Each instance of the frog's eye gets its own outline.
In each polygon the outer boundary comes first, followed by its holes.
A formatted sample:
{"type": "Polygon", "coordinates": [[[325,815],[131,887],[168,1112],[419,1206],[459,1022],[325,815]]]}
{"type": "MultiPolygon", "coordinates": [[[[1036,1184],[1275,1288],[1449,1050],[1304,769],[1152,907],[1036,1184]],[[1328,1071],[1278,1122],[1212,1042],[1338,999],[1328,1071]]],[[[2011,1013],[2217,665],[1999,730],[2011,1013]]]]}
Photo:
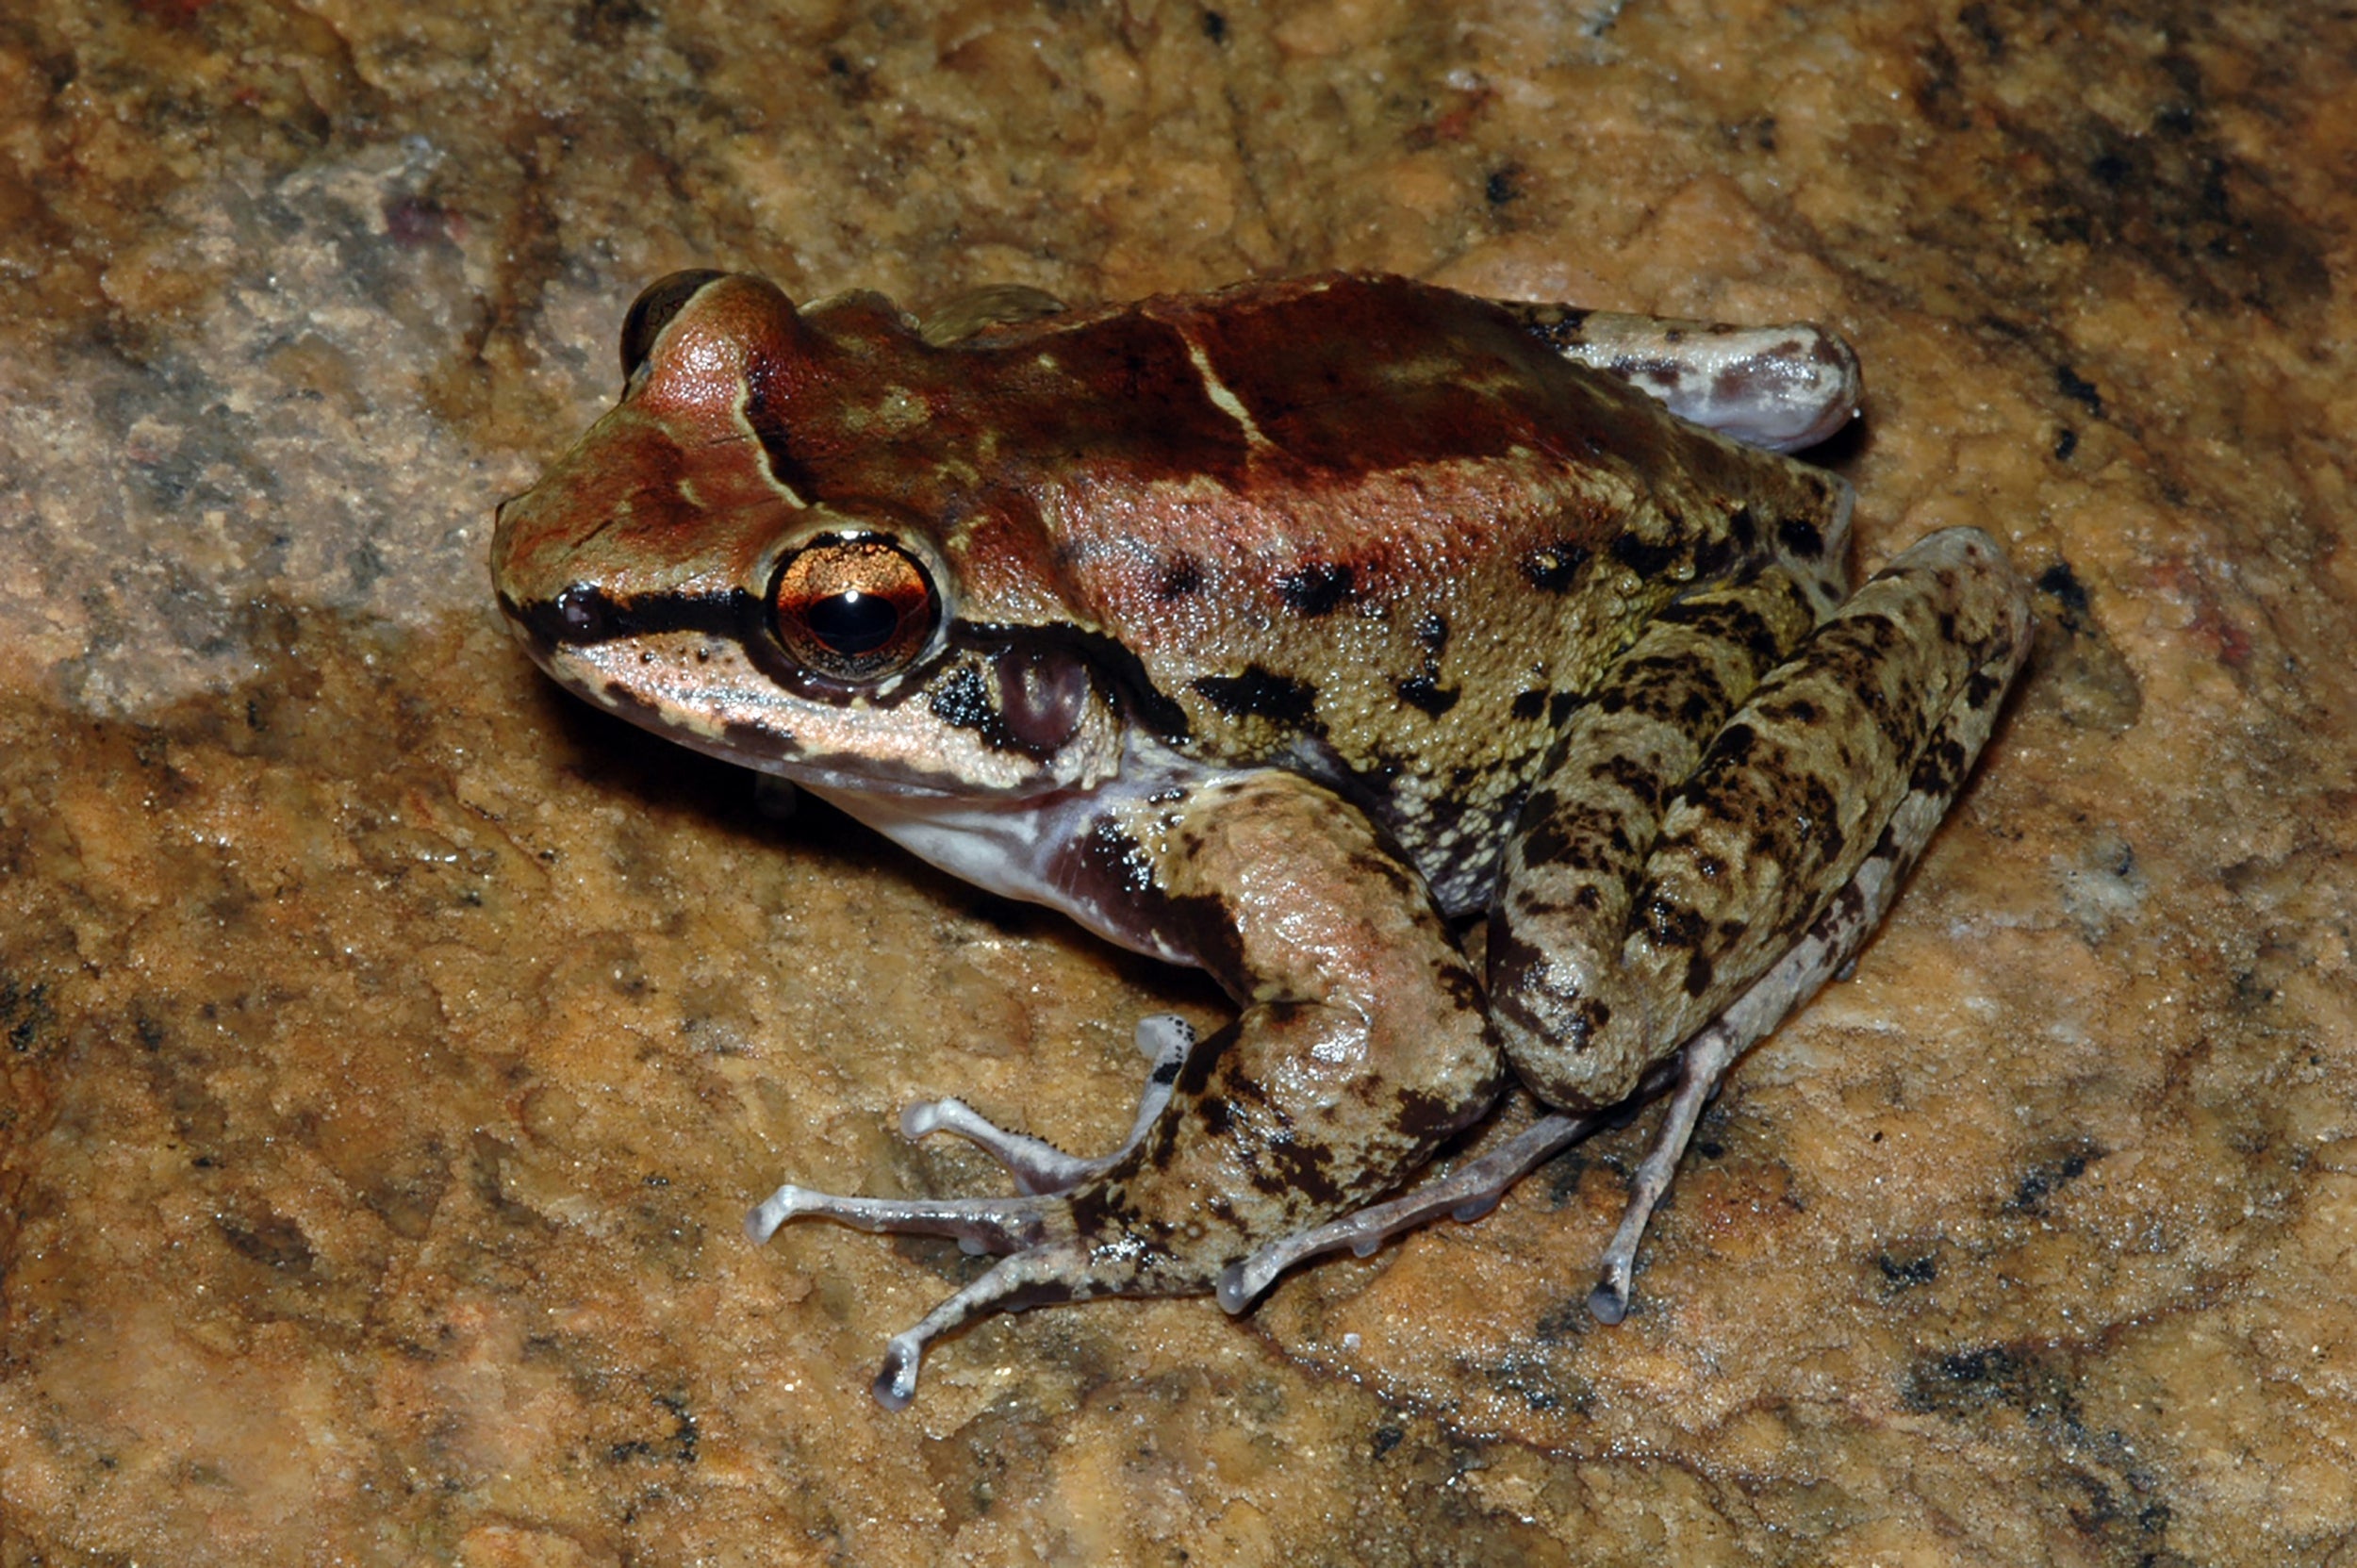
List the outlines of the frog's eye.
{"type": "Polygon", "coordinates": [[[655,281],[641,291],[627,311],[620,337],[620,356],[626,385],[648,360],[656,338],[687,301],[707,284],[727,274],[715,270],[685,270],[672,272],[655,281]]]}
{"type": "Polygon", "coordinates": [[[928,572],[916,559],[891,542],[873,538],[821,537],[789,558],[780,571],[771,601],[778,641],[797,663],[818,673],[845,680],[872,680],[898,671],[926,649],[940,617],[940,601],[928,572]]]}

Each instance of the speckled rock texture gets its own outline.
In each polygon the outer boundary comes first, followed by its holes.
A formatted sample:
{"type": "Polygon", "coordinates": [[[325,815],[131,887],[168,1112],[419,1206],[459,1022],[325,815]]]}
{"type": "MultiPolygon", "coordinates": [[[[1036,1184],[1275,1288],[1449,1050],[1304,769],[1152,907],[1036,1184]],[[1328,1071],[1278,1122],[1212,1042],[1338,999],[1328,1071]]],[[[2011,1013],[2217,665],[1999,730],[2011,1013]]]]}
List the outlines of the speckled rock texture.
{"type": "Polygon", "coordinates": [[[2357,20],[2327,5],[1937,3],[1081,5],[422,4],[15,0],[0,22],[0,1563],[359,1563],[2357,1564],[2357,721],[2351,430],[2357,429],[2357,20]],[[956,1251],[810,1225],[755,1250],[736,1229],[744,1204],[786,1176],[849,1192],[989,1191],[978,1155],[898,1139],[899,1103],[948,1091],[1075,1147],[1109,1144],[1129,1117],[1139,1014],[1221,1015],[1213,991],[931,873],[816,806],[778,820],[741,777],[591,714],[545,685],[497,622],[482,562],[492,513],[612,397],[619,314],[646,280],[685,264],[758,269],[799,298],[875,286],[916,307],[998,280],[1087,302],[1336,266],[1390,269],[1491,294],[1841,329],[1868,366],[1870,417],[1822,455],[1860,487],[1860,566],[1950,523],[1987,528],[2038,585],[2039,652],[1979,777],[1861,964],[1739,1067],[1655,1228],[1627,1322],[1601,1329],[1581,1303],[1652,1114],[1550,1164],[1488,1218],[1297,1273],[1241,1322],[1203,1301],[1099,1303],[994,1320],[940,1348],[914,1409],[889,1415],[865,1392],[882,1340],[973,1269],[956,1251]]]}

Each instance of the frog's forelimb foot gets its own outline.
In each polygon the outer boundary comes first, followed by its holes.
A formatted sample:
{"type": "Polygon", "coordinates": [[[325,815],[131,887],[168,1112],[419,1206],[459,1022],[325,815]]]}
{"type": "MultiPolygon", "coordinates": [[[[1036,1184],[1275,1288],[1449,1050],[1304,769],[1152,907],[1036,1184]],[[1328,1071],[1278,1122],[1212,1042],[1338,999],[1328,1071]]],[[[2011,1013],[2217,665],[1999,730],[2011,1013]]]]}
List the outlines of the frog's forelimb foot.
{"type": "Polygon", "coordinates": [[[933,1235],[954,1238],[968,1254],[1014,1252],[1038,1245],[1044,1237],[1054,1198],[1031,1197],[987,1198],[875,1198],[832,1195],[789,1183],[781,1186],[745,1215],[744,1231],[755,1245],[766,1244],[788,1220],[815,1216],[875,1233],[933,1235]]]}
{"type": "Polygon", "coordinates": [[[915,1141],[937,1131],[962,1137],[986,1151],[1005,1167],[1020,1194],[1064,1194],[1113,1167],[1140,1143],[1168,1105],[1178,1077],[1197,1041],[1197,1032],[1186,1020],[1175,1015],[1152,1015],[1138,1021],[1135,1045],[1151,1064],[1131,1130],[1120,1145],[1104,1155],[1089,1158],[1072,1155],[1043,1139],[999,1127],[955,1098],[915,1101],[904,1108],[899,1124],[903,1135],[915,1141]]]}
{"type": "Polygon", "coordinates": [[[897,1411],[914,1397],[926,1345],[979,1317],[1099,1293],[1085,1288],[1089,1249],[1075,1237],[1068,1200],[1060,1197],[1023,1197],[983,1199],[879,1199],[828,1195],[787,1183],[746,1215],[745,1232],[757,1245],[766,1242],[787,1220],[818,1217],[872,1232],[950,1236],[966,1251],[1012,1254],[937,1305],[916,1324],[891,1338],[873,1391],[877,1400],[897,1411]]]}
{"type": "Polygon", "coordinates": [[[1165,1025],[1153,1025],[1158,1066],[1179,1063],[1170,1084],[1150,1088],[1146,1131],[1113,1164],[1067,1193],[982,1200],[883,1200],[831,1197],[788,1186],[754,1213],[748,1231],[761,1239],[788,1218],[813,1214],[872,1230],[951,1235],[1010,1255],[892,1341],[875,1394],[895,1408],[910,1398],[929,1343],[990,1312],[1111,1295],[1170,1296],[1211,1291],[1222,1269],[1267,1240],[1298,1232],[1390,1190],[1488,1109],[1501,1086],[1503,1066],[1488,1035],[1480,988],[1424,883],[1393,857],[1363,813],[1297,774],[1268,770],[1218,779],[1152,806],[1160,885],[1202,921],[1198,945],[1218,956],[1211,972],[1243,1006],[1237,1021],[1192,1048],[1165,1025]]]}

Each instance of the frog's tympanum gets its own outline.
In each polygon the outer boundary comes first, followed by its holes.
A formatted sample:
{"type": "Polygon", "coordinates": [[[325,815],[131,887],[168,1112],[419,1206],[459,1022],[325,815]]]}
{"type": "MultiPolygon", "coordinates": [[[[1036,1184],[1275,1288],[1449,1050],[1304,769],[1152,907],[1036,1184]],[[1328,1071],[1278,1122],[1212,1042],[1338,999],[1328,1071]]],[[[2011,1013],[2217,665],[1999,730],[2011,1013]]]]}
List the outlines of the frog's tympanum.
{"type": "Polygon", "coordinates": [[[1845,572],[1852,495],[1843,480],[1780,455],[1838,429],[1855,410],[1855,359],[1815,328],[1732,329],[1488,301],[1387,276],[1328,275],[1074,312],[1028,289],[985,289],[919,322],[870,292],[796,306],[761,278],[688,272],[651,286],[625,321],[623,399],[498,520],[492,564],[501,603],[536,660],[569,690],[670,739],[795,782],[962,879],[1061,910],[1114,943],[1211,973],[1241,1013],[1205,1040],[1167,1017],[1139,1026],[1152,1067],[1133,1135],[1111,1155],[1080,1160],[947,1099],[910,1107],[903,1130],[957,1131],[1007,1165],[1018,1197],[897,1201],[779,1189],[747,1221],[757,1239],[798,1215],[949,1237],[1004,1259],[890,1343],[878,1396],[904,1404],[929,1342],[985,1312],[1095,1296],[1211,1293],[1239,1311],[1298,1258],[1488,1206],[1517,1177],[1635,1094],[1675,1088],[1591,1307],[1619,1318],[1644,1221],[1727,1065],[1847,961],[1880,918],[1979,751],[2028,645],[2025,592],[2003,553],[1975,529],[1929,535],[1853,592],[1845,572]],[[1393,1196],[1498,1099],[1509,1072],[1556,1111],[1437,1181],[1393,1196]],[[1459,944],[1473,916],[1488,925],[1479,968],[1459,944]]]}

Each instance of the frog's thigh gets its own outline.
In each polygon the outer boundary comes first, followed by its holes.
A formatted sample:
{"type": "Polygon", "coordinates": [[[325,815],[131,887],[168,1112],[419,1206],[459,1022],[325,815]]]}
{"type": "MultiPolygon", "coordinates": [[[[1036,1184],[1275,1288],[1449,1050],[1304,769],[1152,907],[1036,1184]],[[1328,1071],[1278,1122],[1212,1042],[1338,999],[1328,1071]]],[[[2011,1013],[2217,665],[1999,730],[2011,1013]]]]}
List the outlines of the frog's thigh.
{"type": "Polygon", "coordinates": [[[1525,327],[1569,360],[1621,378],[1655,397],[1681,417],[1752,445],[1778,452],[1797,451],[1830,437],[1854,418],[1863,391],[1856,354],[1839,336],[1809,323],[1753,327],[1503,301],[1525,327]]]}
{"type": "Polygon", "coordinates": [[[1605,670],[1568,721],[1505,850],[1490,927],[1487,959],[1492,1017],[1508,1057],[1534,1089],[1557,1103],[1582,1104],[1579,1082],[1597,1077],[1635,1080],[1651,1056],[1602,1065],[1598,1052],[1620,1048],[1628,1032],[1607,1028],[1632,1006],[1620,967],[1635,891],[1653,850],[1664,806],[1693,772],[1706,745],[1768,672],[1789,656],[1838,596],[1833,585],[1771,565],[1742,580],[1697,591],[1667,606],[1605,670]]]}
{"type": "MultiPolygon", "coordinates": [[[[1992,708],[2018,668],[2028,627],[2025,593],[2006,558],[1979,530],[1956,529],[1927,536],[1864,586],[1764,681],[1712,741],[1693,773],[1668,803],[1632,904],[1618,964],[1591,977],[1591,1030],[1536,1048],[1508,1040],[1508,1056],[1544,1096],[1572,1106],[1606,1103],[1628,1094],[1645,1066],[1674,1050],[1757,980],[1817,921],[1875,847],[1937,734],[1954,735],[1953,710],[1992,708]]],[[[1958,778],[1970,757],[1936,759],[1958,778]]],[[[1926,836],[1937,820],[1926,817],[1908,830],[1926,836]]]]}
{"type": "Polygon", "coordinates": [[[1245,1006],[1228,1039],[1207,1042],[1181,1074],[1170,1112],[1089,1206],[1139,1233],[1195,1233],[1196,1263],[1213,1272],[1261,1244],[1347,1210],[1396,1186],[1493,1100],[1504,1070],[1488,1035],[1481,991],[1419,878],[1387,851],[1363,816],[1324,789],[1294,775],[1269,770],[1204,786],[1187,801],[1155,853],[1161,884],[1181,908],[1198,912],[1211,933],[1209,967],[1245,1006]]]}

